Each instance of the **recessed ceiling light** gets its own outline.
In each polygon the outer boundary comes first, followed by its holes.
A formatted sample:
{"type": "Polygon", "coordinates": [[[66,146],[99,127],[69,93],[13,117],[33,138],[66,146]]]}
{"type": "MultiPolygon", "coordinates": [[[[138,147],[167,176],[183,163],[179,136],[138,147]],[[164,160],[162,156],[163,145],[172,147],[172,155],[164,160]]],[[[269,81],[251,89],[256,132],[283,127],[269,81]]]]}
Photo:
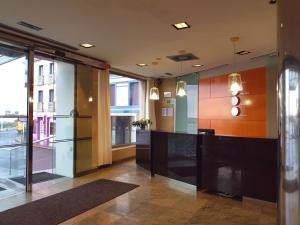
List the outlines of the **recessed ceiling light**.
{"type": "Polygon", "coordinates": [[[80,46],[85,48],[89,48],[96,47],[94,45],[87,43],[84,43],[80,44],[80,46]]]}
{"type": "Polygon", "coordinates": [[[179,22],[181,23],[177,23],[173,24],[173,28],[174,27],[178,30],[190,28],[190,25],[186,22],[179,22]]]}
{"type": "Polygon", "coordinates": [[[138,65],[136,66],[143,67],[148,66],[148,65],[144,63],[140,63],[135,65],[138,65]]]}
{"type": "Polygon", "coordinates": [[[241,55],[245,55],[251,53],[250,51],[238,51],[240,52],[236,52],[236,54],[241,55]]]}
{"type": "Polygon", "coordinates": [[[202,64],[197,64],[193,65],[193,67],[201,67],[205,65],[202,64]]]}

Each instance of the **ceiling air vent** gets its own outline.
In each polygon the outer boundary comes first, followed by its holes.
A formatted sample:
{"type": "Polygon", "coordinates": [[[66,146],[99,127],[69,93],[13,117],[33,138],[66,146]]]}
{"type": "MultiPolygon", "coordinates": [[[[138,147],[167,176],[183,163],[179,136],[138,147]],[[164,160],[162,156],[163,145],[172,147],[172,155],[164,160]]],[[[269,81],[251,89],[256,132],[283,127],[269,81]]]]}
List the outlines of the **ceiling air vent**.
{"type": "Polygon", "coordinates": [[[277,52],[273,52],[271,53],[265,54],[258,56],[250,58],[252,60],[260,59],[261,58],[272,57],[277,56],[277,52]]]}
{"type": "Polygon", "coordinates": [[[223,68],[228,66],[230,64],[225,64],[221,65],[214,67],[199,71],[200,72],[205,72],[209,71],[223,68]]]}
{"type": "Polygon", "coordinates": [[[38,31],[42,30],[42,28],[31,24],[23,21],[19,21],[17,24],[22,26],[33,30],[38,31]]]}
{"type": "Polygon", "coordinates": [[[191,53],[187,53],[189,54],[185,54],[170,56],[168,56],[166,57],[176,62],[180,62],[185,61],[195,60],[199,59],[198,57],[191,53]]]}

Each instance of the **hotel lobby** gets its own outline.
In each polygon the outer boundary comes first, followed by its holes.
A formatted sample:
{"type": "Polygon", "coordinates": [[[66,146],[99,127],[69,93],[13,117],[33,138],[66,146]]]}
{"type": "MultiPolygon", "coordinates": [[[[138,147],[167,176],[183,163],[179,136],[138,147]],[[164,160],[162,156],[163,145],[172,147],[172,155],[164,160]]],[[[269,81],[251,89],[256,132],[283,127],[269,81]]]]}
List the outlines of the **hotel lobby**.
{"type": "Polygon", "coordinates": [[[50,225],[59,224],[72,225],[300,225],[300,144],[299,128],[300,118],[299,104],[300,66],[300,33],[298,28],[300,2],[296,0],[224,1],[190,0],[185,2],[165,0],[157,3],[147,0],[114,0],[108,1],[84,0],[64,1],[10,0],[2,3],[0,9],[0,225],[50,225]]]}

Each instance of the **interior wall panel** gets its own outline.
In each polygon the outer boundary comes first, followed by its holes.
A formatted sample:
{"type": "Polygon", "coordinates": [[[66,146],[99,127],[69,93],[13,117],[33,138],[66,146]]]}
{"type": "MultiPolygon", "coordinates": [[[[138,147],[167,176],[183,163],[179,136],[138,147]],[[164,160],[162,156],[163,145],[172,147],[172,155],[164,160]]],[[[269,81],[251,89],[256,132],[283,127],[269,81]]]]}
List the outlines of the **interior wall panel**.
{"type": "Polygon", "coordinates": [[[263,67],[240,72],[242,77],[243,87],[243,91],[237,96],[240,98],[240,102],[238,106],[240,109],[240,115],[236,117],[231,116],[231,110],[232,106],[231,101],[232,94],[228,89],[228,75],[223,75],[215,77],[199,80],[198,117],[198,128],[208,128],[215,129],[215,133],[219,135],[224,135],[248,137],[266,137],[266,69],[263,67]]]}

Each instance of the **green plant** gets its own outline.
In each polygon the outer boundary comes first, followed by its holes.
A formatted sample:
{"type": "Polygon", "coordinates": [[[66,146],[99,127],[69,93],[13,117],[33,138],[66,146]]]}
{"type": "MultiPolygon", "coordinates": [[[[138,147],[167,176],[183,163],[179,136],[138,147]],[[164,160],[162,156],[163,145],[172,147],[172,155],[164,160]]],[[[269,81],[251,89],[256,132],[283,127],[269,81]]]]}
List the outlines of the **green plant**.
{"type": "Polygon", "coordinates": [[[153,123],[148,119],[144,120],[146,119],[139,119],[141,120],[133,121],[131,124],[132,126],[141,128],[142,129],[143,129],[148,125],[153,123]]]}

